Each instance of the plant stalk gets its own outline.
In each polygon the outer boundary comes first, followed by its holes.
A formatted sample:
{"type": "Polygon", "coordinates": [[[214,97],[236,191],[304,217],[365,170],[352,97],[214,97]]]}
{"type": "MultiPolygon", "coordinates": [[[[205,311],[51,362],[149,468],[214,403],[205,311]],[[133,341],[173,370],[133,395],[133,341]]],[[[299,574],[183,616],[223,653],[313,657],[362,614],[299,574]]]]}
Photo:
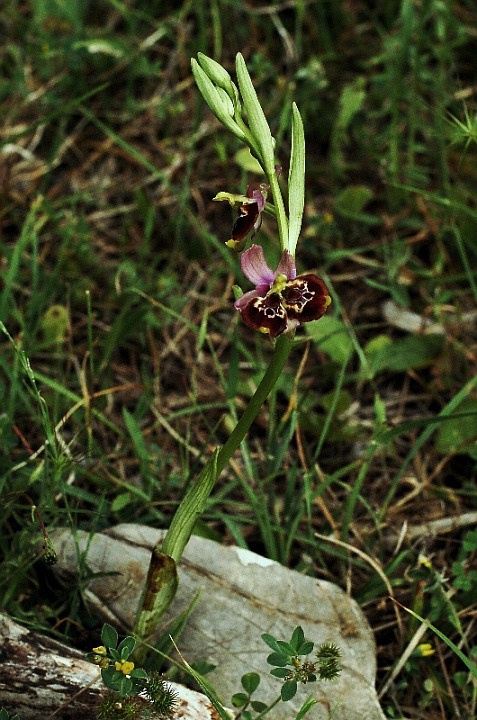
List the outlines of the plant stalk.
{"type": "Polygon", "coordinates": [[[293,344],[293,337],[289,337],[285,335],[281,335],[277,339],[273,355],[262,379],[254,394],[250,400],[243,414],[225,444],[220,450],[217,457],[217,478],[228,463],[233,454],[244,438],[252,423],[258,414],[263,404],[276,383],[284,368],[293,344]]]}

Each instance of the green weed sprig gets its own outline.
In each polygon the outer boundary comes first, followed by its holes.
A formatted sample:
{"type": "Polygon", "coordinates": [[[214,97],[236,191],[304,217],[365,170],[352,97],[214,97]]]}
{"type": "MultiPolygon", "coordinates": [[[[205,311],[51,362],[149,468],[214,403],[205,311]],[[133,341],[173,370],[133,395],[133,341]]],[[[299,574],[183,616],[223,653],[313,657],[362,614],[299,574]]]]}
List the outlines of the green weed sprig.
{"type": "Polygon", "coordinates": [[[4,501],[10,498],[24,498],[30,506],[30,510],[32,522],[38,522],[43,538],[43,543],[42,547],[43,553],[41,559],[46,566],[54,566],[58,560],[58,555],[52,542],[40,511],[28,494],[23,492],[12,492],[4,496],[4,501]]]}
{"type": "MultiPolygon", "coordinates": [[[[268,665],[273,666],[270,674],[283,681],[279,695],[270,703],[265,703],[254,696],[261,683],[260,676],[254,672],[245,673],[241,678],[242,690],[234,694],[231,699],[232,706],[238,710],[237,718],[241,720],[260,720],[270,714],[279,703],[291,701],[297,693],[299,684],[304,685],[319,681],[331,681],[337,678],[341,672],[341,651],[335,644],[323,643],[315,650],[313,660],[309,656],[314,650],[314,643],[306,639],[302,628],[297,625],[288,641],[280,640],[269,634],[263,634],[262,639],[273,651],[267,658],[268,665]]],[[[213,703],[221,718],[228,718],[229,716],[210,691],[208,685],[200,678],[196,676],[201,688],[213,703]]],[[[311,694],[304,702],[296,715],[294,720],[301,720],[318,701],[311,694]]]]}
{"type": "Polygon", "coordinates": [[[119,643],[118,633],[111,625],[105,624],[102,629],[101,638],[103,644],[94,648],[87,656],[90,661],[101,668],[101,676],[104,684],[110,691],[100,702],[97,714],[97,720],[115,720],[120,717],[130,720],[137,720],[150,717],[152,709],[159,718],[171,718],[176,706],[177,695],[158,673],[153,672],[149,674],[142,668],[136,666],[131,658],[137,642],[132,636],[127,636],[119,643]]]}
{"type": "Polygon", "coordinates": [[[289,642],[280,641],[268,633],[261,636],[264,641],[273,651],[267,658],[267,662],[275,667],[269,672],[274,676],[284,680],[280,695],[283,701],[291,700],[295,695],[299,683],[305,684],[319,680],[331,681],[337,678],[341,671],[341,651],[336,645],[328,643],[321,644],[315,654],[316,660],[311,661],[307,657],[313,652],[314,643],[305,639],[303,630],[299,625],[294,631],[289,642]]]}

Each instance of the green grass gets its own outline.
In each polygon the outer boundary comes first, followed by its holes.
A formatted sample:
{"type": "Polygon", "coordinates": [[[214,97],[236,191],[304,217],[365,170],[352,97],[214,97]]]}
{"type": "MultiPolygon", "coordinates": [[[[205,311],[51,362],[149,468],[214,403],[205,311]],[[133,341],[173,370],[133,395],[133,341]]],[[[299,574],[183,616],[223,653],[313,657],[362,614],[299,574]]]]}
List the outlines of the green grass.
{"type": "MultiPolygon", "coordinates": [[[[238,260],[224,247],[234,219],[223,204],[210,201],[218,191],[242,192],[248,182],[261,182],[235,160],[240,144],[220,129],[195,90],[189,63],[199,50],[232,67],[236,51],[244,55],[277,142],[279,161],[288,168],[290,100],[298,102],[307,135],[306,221],[298,249],[298,270],[316,270],[328,283],[334,300],[327,323],[300,332],[286,372],[211,497],[199,530],[219,541],[255,549],[289,566],[341,584],[361,603],[377,638],[379,686],[387,687],[381,701],[389,718],[474,718],[477,700],[472,674],[451,643],[475,666],[476,530],[456,524],[431,536],[426,528],[411,541],[400,529],[476,512],[477,407],[476,378],[477,222],[476,187],[474,3],[412,2],[355,3],[321,2],[279,6],[218,0],[210,2],[69,3],[7,0],[0,11],[0,136],[2,205],[0,211],[0,437],[0,606],[21,622],[79,644],[78,625],[98,634],[99,621],[85,613],[79,587],[62,588],[36,558],[41,532],[31,514],[30,497],[48,528],[63,525],[97,531],[122,521],[166,526],[188,483],[216,443],[222,443],[260,380],[271,350],[266,340],[241,326],[232,306],[232,283],[242,283],[238,260]],[[407,331],[386,321],[381,306],[389,301],[442,327],[439,336],[407,331]],[[389,586],[395,599],[439,629],[424,636],[437,652],[432,657],[413,652],[399,664],[419,624],[389,600],[389,586]],[[345,543],[324,542],[316,533],[345,543]]],[[[273,257],[274,224],[266,218],[259,237],[273,257]]]]}

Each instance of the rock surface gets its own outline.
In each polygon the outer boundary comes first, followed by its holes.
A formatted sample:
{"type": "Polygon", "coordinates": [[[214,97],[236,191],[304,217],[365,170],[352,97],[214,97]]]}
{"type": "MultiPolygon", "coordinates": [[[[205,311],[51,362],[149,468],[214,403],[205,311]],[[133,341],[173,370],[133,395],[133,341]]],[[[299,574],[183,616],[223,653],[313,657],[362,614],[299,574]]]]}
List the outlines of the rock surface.
{"type": "MultiPolygon", "coordinates": [[[[217,666],[207,677],[226,706],[233,694],[241,690],[240,679],[245,672],[257,671],[262,679],[256,698],[269,703],[280,693],[280,681],[269,675],[266,658],[270,651],[259,636],[265,632],[286,640],[297,625],[302,625],[306,637],[316,643],[333,642],[341,648],[343,656],[343,671],[338,681],[302,686],[293,702],[278,705],[273,711],[273,720],[290,720],[310,693],[320,702],[305,716],[310,720],[384,720],[374,688],[376,666],[374,637],[358,605],[337,586],[296,572],[248,551],[233,547],[225,547],[204,538],[191,537],[179,567],[179,589],[173,604],[157,631],[163,631],[167,622],[188,608],[199,591],[199,598],[178,643],[181,652],[189,663],[204,660],[217,666]]],[[[92,535],[80,531],[73,537],[68,530],[57,529],[51,536],[60,559],[56,569],[59,574],[69,580],[76,577],[83,561],[92,573],[112,573],[89,582],[84,595],[92,610],[119,630],[128,631],[133,626],[138,603],[144,584],[152,548],[165,535],[162,531],[139,525],[119,525],[103,533],[92,535]]]]}

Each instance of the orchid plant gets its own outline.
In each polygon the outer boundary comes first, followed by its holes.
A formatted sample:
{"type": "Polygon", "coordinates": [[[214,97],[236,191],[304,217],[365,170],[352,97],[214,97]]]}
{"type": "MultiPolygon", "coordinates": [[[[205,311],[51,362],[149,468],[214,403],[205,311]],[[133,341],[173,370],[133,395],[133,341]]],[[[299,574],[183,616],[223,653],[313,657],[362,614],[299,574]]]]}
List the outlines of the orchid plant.
{"type": "MultiPolygon", "coordinates": [[[[145,642],[153,633],[160,618],[173,600],[177,587],[177,565],[217,479],[240,444],[282,372],[292,347],[295,331],[301,323],[320,319],[331,302],[325,283],[313,273],[297,274],[295,256],[303,218],[305,187],[305,143],[302,119],[295,103],[292,108],[290,165],[288,175],[288,193],[286,205],[278,179],[282,169],[276,164],[274,139],[241,54],[236,57],[237,88],[228,72],[216,61],[200,53],[197,60],[192,59],[192,69],[199,90],[212,111],[225,128],[247,145],[264,172],[267,181],[256,189],[248,187],[244,196],[224,192],[217,195],[215,200],[228,202],[240,210],[232,231],[232,238],[225,244],[241,254],[241,269],[254,288],[244,293],[238,288],[235,307],[246,325],[269,336],[273,343],[273,354],[259,386],[225,444],[214,452],[180,503],[163,542],[153,549],[147,580],[134,631],[137,638],[145,642]],[[275,270],[269,268],[261,245],[255,244],[244,250],[249,235],[256,236],[264,211],[276,218],[281,257],[275,270]]],[[[141,660],[147,646],[140,643],[135,651],[135,658],[141,660]]]]}

